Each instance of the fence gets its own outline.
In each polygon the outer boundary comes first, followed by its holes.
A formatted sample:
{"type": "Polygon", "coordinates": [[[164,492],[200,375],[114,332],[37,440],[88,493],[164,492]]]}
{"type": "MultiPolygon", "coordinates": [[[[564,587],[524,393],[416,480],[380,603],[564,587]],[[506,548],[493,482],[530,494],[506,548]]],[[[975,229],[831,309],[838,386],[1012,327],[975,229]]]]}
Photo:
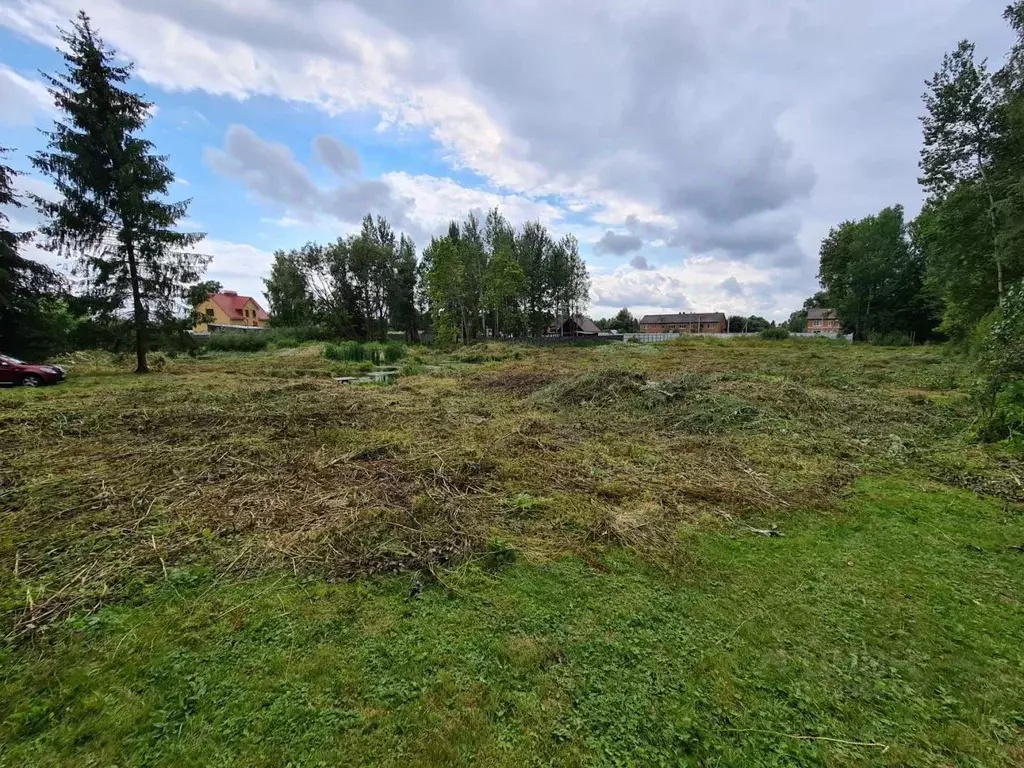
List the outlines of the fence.
{"type": "MultiPolygon", "coordinates": [[[[628,341],[632,340],[643,343],[670,341],[683,338],[718,338],[722,339],[741,338],[760,338],[760,333],[687,333],[683,334],[677,333],[638,333],[634,334],[622,334],[623,340],[628,341]]],[[[852,343],[853,335],[845,335],[833,333],[791,333],[789,337],[812,339],[843,339],[852,343]]]]}

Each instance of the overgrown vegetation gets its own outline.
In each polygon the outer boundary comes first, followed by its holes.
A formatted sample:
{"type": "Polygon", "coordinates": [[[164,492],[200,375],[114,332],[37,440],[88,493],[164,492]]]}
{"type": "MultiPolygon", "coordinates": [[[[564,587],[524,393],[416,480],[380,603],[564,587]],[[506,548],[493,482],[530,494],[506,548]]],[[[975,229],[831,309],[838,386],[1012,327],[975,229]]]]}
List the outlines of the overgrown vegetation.
{"type": "Polygon", "coordinates": [[[369,362],[376,365],[394,364],[400,361],[406,354],[406,346],[392,341],[385,344],[375,343],[363,344],[349,341],[336,344],[326,344],[323,349],[323,355],[326,359],[339,361],[354,362],[369,362]]]}
{"type": "Polygon", "coordinates": [[[570,764],[701,761],[740,764],[1014,764],[1022,734],[1024,637],[1018,550],[1024,544],[1018,459],[1005,447],[973,443],[970,369],[936,350],[747,340],[535,349],[482,345],[480,362],[422,348],[392,387],[344,387],[330,380],[338,363],[311,345],[259,354],[178,357],[144,380],[103,354],[68,357],[71,379],[57,390],[0,392],[6,458],[0,469],[0,581],[6,650],[0,651],[0,741],[16,765],[85,761],[170,764],[186,762],[411,764],[543,762],[570,764]]]}

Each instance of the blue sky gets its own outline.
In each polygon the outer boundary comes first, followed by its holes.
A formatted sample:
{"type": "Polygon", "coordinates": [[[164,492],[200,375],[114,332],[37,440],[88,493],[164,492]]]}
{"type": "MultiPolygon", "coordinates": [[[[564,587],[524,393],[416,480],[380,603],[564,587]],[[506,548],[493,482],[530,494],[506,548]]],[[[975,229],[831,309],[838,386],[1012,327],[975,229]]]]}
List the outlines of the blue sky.
{"type": "MultiPolygon", "coordinates": [[[[54,30],[83,6],[108,44],[137,65],[135,86],[158,106],[147,131],[180,179],[173,193],[193,200],[187,224],[208,234],[201,249],[214,256],[209,276],[240,292],[259,296],[273,250],[348,234],[366,211],[386,215],[421,246],[451,218],[498,204],[513,223],[539,217],[557,234],[575,233],[593,277],[591,314],[602,317],[626,304],[637,312],[688,309],[785,317],[816,289],[816,247],[831,225],[902,202],[913,215],[921,202],[916,177],[922,83],[962,36],[997,62],[1010,43],[996,4],[981,0],[836,0],[832,2],[731,0],[629,2],[625,0],[482,3],[460,0],[426,3],[398,0],[0,0],[0,145],[13,147],[25,190],[46,191],[25,160],[54,116],[37,72],[61,69],[54,30]]],[[[30,229],[33,216],[20,210],[15,223],[30,229]]]]}

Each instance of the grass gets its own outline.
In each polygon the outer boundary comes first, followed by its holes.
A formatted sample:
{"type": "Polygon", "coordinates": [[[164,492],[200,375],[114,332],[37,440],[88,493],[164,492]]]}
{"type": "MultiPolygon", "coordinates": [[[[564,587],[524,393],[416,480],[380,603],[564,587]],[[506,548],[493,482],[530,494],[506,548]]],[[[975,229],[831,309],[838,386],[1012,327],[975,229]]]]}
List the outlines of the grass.
{"type": "Polygon", "coordinates": [[[1004,448],[970,443],[966,379],[957,359],[930,348],[894,349],[805,342],[748,340],[536,349],[486,345],[449,354],[420,350],[393,387],[342,388],[330,379],[337,363],[313,347],[168,361],[161,372],[141,379],[99,355],[74,358],[68,384],[51,390],[0,392],[0,425],[7,453],[0,475],[0,595],[7,636],[0,654],[0,764],[485,765],[1016,765],[1024,761],[1024,562],[1019,459],[1004,448]]]}

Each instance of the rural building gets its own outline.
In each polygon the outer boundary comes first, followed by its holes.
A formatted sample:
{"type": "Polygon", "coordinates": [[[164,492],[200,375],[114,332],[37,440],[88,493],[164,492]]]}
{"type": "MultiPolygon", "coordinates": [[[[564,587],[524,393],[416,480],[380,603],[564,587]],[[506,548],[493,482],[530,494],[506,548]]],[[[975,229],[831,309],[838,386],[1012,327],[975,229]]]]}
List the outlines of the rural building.
{"type": "Polygon", "coordinates": [[[208,298],[194,309],[197,317],[193,330],[197,333],[208,333],[211,325],[253,328],[262,328],[267,326],[270,319],[269,315],[252,297],[240,295],[232,290],[210,294],[208,298]]]}
{"type": "Polygon", "coordinates": [[[807,332],[812,333],[840,333],[841,327],[836,310],[825,308],[820,309],[808,309],[807,332]]]}
{"type": "Polygon", "coordinates": [[[565,319],[557,318],[554,324],[546,330],[546,335],[553,336],[588,337],[597,337],[601,331],[591,319],[581,315],[576,315],[565,319]]]}
{"type": "Polygon", "coordinates": [[[681,313],[664,315],[646,315],[640,319],[641,332],[646,333],[727,333],[727,319],[724,313],[681,313]]]}

